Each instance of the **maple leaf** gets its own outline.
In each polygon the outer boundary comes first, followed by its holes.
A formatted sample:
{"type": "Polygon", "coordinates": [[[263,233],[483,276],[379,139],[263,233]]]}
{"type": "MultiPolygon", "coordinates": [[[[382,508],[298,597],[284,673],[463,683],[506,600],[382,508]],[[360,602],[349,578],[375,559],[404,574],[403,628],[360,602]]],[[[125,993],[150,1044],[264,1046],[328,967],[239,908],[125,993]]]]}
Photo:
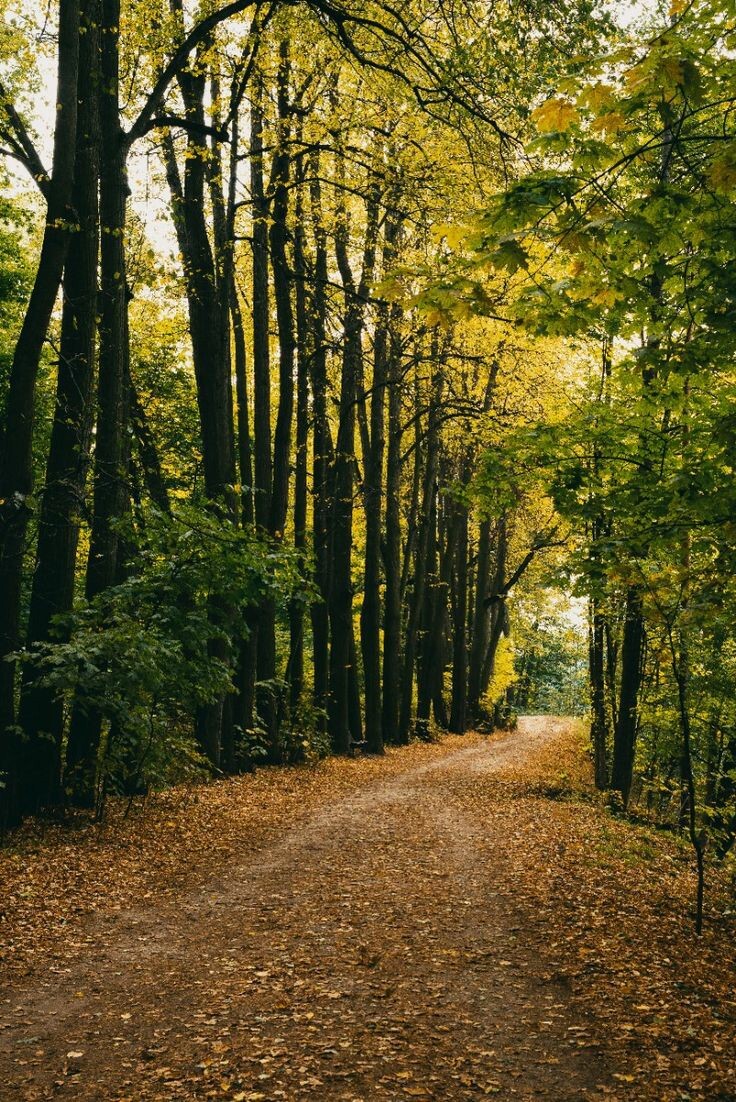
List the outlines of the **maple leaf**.
{"type": "Polygon", "coordinates": [[[570,100],[560,97],[553,97],[537,108],[532,113],[531,118],[540,133],[564,132],[579,120],[578,110],[570,100]]]}

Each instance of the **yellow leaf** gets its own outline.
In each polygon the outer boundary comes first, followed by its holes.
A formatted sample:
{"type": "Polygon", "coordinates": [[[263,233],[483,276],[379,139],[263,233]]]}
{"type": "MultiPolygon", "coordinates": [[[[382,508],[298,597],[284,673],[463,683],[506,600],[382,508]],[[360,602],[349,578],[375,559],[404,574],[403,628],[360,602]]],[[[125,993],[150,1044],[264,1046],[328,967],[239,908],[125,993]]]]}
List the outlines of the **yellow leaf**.
{"type": "Polygon", "coordinates": [[[440,224],[433,227],[432,234],[433,238],[438,241],[445,239],[450,248],[456,249],[463,243],[467,235],[467,231],[464,227],[452,224],[440,224]]]}
{"type": "Polygon", "coordinates": [[[579,119],[577,108],[569,100],[559,97],[554,97],[543,104],[532,112],[532,119],[536,127],[541,133],[564,132],[579,119]]]}
{"type": "Polygon", "coordinates": [[[616,92],[612,86],[601,81],[599,81],[594,84],[583,89],[578,98],[578,103],[589,108],[594,111],[598,111],[604,108],[611,106],[615,100],[616,92]]]}
{"type": "Polygon", "coordinates": [[[601,116],[595,119],[591,124],[591,129],[595,132],[605,132],[608,134],[616,134],[625,124],[625,117],[619,112],[614,111],[601,116]]]}
{"type": "Polygon", "coordinates": [[[603,287],[592,299],[593,303],[597,305],[608,306],[613,306],[621,296],[615,289],[608,287],[603,287]]]}

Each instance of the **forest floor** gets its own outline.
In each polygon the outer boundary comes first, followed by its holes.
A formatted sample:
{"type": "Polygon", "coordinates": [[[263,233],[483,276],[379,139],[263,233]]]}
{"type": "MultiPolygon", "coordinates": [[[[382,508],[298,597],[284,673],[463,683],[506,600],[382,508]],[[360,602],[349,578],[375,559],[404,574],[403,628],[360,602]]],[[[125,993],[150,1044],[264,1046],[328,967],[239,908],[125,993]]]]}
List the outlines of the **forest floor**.
{"type": "Polygon", "coordinates": [[[385,759],[329,760],[313,767],[265,770],[204,788],[171,790],[124,817],[115,804],[106,823],[79,827],[30,824],[0,855],[0,931],[3,990],[0,996],[0,1099],[165,1100],[221,1099],[229,1102],[504,1099],[736,1100],[736,942],[732,918],[711,908],[701,940],[691,934],[692,871],[688,855],[676,842],[614,818],[592,794],[578,724],[526,718],[512,735],[457,737],[390,751],[385,759]]]}

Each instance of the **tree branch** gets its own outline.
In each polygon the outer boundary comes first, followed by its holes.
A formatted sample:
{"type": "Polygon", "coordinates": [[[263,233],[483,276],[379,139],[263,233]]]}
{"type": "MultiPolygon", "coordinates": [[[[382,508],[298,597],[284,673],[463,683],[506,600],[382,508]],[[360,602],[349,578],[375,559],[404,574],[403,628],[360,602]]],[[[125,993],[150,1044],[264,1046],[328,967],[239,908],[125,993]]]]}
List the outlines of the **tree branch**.
{"type": "Polygon", "coordinates": [[[170,84],[186,64],[192,51],[205,40],[219,24],[251,7],[258,6],[262,0],[233,0],[229,4],[200,21],[189,33],[177,48],[169,61],[162,71],[137,118],[128,131],[123,135],[122,144],[124,152],[128,152],[132,145],[150,129],[149,124],[164,98],[170,84]]]}
{"type": "Polygon", "coordinates": [[[190,133],[203,136],[211,136],[222,142],[229,141],[229,132],[224,128],[211,126],[195,122],[184,117],[171,114],[163,114],[152,117],[145,126],[143,134],[155,129],[167,127],[176,127],[190,133]]]}
{"type": "Polygon", "coordinates": [[[0,135],[8,142],[11,148],[2,151],[7,155],[11,156],[24,166],[46,199],[48,198],[50,179],[48,174],[21,118],[8,96],[4,87],[0,82],[0,109],[5,113],[10,129],[0,131],[0,135]]]}

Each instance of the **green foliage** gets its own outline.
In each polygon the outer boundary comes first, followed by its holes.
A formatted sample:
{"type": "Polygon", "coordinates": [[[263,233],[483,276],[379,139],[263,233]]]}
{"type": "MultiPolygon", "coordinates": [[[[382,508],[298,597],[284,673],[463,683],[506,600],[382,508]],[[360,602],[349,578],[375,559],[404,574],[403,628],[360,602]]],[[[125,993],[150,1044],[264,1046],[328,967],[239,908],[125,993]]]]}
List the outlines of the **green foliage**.
{"type": "Polygon", "coordinates": [[[4,411],[6,389],[14,347],[22,320],[22,312],[32,283],[32,271],[27,249],[26,235],[28,219],[15,203],[0,197],[0,416],[4,411]]]}
{"type": "Polygon", "coordinates": [[[281,726],[279,733],[279,748],[281,760],[288,762],[313,764],[326,757],[333,751],[324,721],[324,715],[315,706],[311,698],[303,698],[297,707],[290,715],[288,723],[281,726]]]}
{"type": "Polygon", "coordinates": [[[587,712],[588,682],[586,632],[580,602],[571,602],[553,590],[539,586],[524,595],[517,603],[514,633],[514,656],[517,708],[525,714],[583,715],[587,712]]]}
{"type": "MultiPolygon", "coordinates": [[[[102,716],[108,735],[102,746],[104,785],[113,791],[166,783],[204,768],[191,731],[191,717],[200,707],[214,703],[232,689],[231,647],[247,634],[245,611],[267,597],[283,605],[298,595],[306,602],[310,593],[293,552],[243,530],[225,518],[190,506],[177,511],[171,519],[152,511],[147,516],[145,548],[141,549],[135,572],[63,620],[63,628],[70,641],[45,643],[28,655],[40,669],[44,683],[71,703],[102,716]]],[[[243,750],[256,757],[256,748],[250,745],[243,750]]]]}

